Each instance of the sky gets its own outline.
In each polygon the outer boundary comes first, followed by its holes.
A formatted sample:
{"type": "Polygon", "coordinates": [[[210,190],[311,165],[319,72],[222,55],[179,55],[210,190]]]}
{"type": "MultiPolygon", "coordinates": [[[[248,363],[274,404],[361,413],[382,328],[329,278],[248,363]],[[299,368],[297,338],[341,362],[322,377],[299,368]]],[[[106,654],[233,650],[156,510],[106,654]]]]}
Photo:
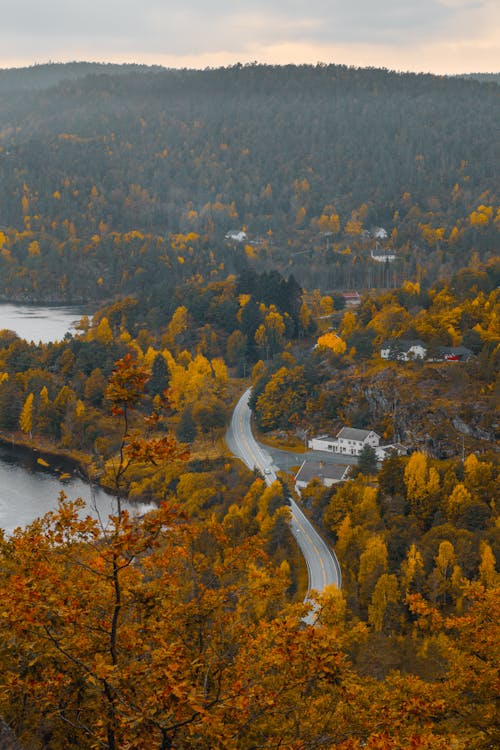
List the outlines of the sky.
{"type": "Polygon", "coordinates": [[[445,74],[500,71],[500,0],[24,0],[20,2],[0,0],[0,68],[19,67],[38,63],[80,60],[107,62],[134,62],[180,68],[205,68],[252,62],[277,64],[298,63],[333,63],[445,74]]]}

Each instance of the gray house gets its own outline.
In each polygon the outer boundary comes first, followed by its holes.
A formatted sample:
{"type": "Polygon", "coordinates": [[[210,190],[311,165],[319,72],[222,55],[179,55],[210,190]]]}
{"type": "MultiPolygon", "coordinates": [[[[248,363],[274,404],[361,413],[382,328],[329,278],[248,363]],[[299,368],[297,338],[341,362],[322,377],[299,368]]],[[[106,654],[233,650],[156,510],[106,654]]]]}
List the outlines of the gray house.
{"type": "Polygon", "coordinates": [[[301,466],[295,478],[295,486],[298,492],[309,484],[314,478],[319,479],[325,487],[330,487],[334,484],[345,480],[350,467],[345,465],[325,463],[322,461],[309,461],[305,460],[301,466]]]}

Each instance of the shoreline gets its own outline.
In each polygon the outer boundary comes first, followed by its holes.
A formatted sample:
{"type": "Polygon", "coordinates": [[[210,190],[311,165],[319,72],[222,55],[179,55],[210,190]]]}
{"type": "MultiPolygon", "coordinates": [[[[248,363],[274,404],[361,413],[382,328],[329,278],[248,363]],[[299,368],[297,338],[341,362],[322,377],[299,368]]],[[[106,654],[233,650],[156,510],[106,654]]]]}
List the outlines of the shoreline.
{"type": "MultiPolygon", "coordinates": [[[[87,484],[96,486],[109,495],[119,496],[126,500],[126,494],[122,492],[117,493],[113,487],[101,481],[102,476],[95,472],[95,468],[90,456],[86,454],[76,455],[70,451],[51,445],[36,445],[22,437],[19,433],[6,433],[0,430],[0,445],[13,453],[18,458],[22,455],[32,459],[34,469],[44,471],[55,477],[59,478],[67,474],[80,479],[87,484]]],[[[128,499],[131,504],[152,502],[149,498],[135,498],[134,500],[128,499]]]]}
{"type": "Polygon", "coordinates": [[[20,452],[35,459],[41,458],[47,465],[39,463],[38,465],[56,475],[59,473],[69,473],[78,475],[83,480],[101,486],[94,476],[93,477],[90,471],[92,464],[90,457],[84,456],[76,456],[71,452],[52,445],[37,444],[22,437],[17,433],[7,433],[4,431],[0,431],[0,445],[17,452],[20,452]]]}

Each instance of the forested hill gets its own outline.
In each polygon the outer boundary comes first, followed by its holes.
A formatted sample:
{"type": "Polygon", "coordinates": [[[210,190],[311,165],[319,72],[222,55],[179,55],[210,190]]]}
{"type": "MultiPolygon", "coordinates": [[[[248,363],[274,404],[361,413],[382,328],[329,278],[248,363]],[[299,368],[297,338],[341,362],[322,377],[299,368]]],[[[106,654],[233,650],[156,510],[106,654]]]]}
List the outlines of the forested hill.
{"type": "MultiPolygon", "coordinates": [[[[0,74],[0,221],[10,254],[8,274],[4,274],[4,296],[35,295],[29,273],[46,269],[68,241],[91,254],[99,277],[107,294],[118,289],[124,268],[104,260],[100,250],[113,233],[139,232],[162,240],[178,232],[198,235],[209,243],[216,269],[222,261],[229,271],[237,254],[222,251],[227,230],[246,228],[253,245],[248,245],[244,259],[293,270],[306,284],[371,286],[377,279],[354,259],[369,252],[368,233],[375,225],[386,229],[389,246],[399,252],[405,277],[415,273],[417,264],[433,276],[467,262],[474,251],[483,259],[493,252],[498,146],[495,135],[499,117],[499,89],[496,83],[327,65],[274,67],[253,65],[202,71],[134,70],[99,67],[86,77],[70,80],[78,66],[69,65],[67,78],[44,90],[6,92],[0,74]],[[28,250],[34,240],[39,249],[28,250]]],[[[37,282],[38,296],[49,281],[37,282]]],[[[70,288],[66,282],[60,294],[68,296],[70,288]]],[[[54,66],[60,79],[65,66],[54,66]]]]}
{"type": "Polygon", "coordinates": [[[159,66],[149,66],[134,64],[122,64],[87,62],[73,62],[69,63],[44,63],[22,68],[14,68],[0,69],[0,93],[47,89],[58,84],[62,81],[79,79],[92,74],[118,75],[133,72],[143,72],[163,69],[159,66]]]}
{"type": "Polygon", "coordinates": [[[467,79],[473,79],[484,82],[494,82],[500,85],[500,73],[472,73],[468,74],[464,74],[459,77],[467,79]]]}

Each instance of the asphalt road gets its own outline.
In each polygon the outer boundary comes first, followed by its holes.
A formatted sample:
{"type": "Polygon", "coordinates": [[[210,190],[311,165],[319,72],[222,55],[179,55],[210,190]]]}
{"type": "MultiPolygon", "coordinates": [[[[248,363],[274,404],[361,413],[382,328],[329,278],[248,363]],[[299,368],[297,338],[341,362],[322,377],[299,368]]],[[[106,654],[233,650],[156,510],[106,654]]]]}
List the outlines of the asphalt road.
{"type": "MultiPolygon", "coordinates": [[[[321,592],[329,585],[341,586],[341,571],[337,558],[314,528],[295,501],[290,497],[291,513],[290,528],[304,556],[308,571],[309,581],[309,591],[321,592]]],[[[226,437],[228,448],[251,469],[257,468],[264,476],[266,483],[270,485],[276,480],[278,471],[283,468],[275,463],[279,456],[273,455],[255,441],[251,427],[251,411],[248,404],[251,389],[247,389],[236,405],[226,437]]]]}

